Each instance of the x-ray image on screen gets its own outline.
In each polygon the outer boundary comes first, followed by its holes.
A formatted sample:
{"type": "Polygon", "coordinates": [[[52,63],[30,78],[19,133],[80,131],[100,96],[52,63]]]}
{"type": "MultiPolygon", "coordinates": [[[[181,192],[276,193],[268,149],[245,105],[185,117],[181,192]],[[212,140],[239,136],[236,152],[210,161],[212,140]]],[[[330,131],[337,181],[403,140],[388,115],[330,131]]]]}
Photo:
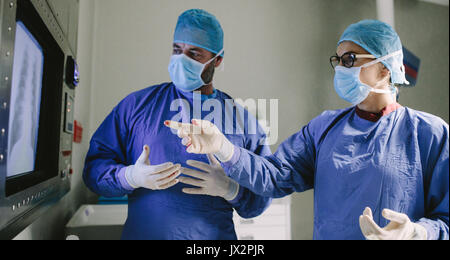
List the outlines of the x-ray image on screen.
{"type": "Polygon", "coordinates": [[[41,97],[44,57],[42,49],[38,42],[28,30],[23,23],[17,22],[14,57],[10,109],[8,143],[7,177],[11,177],[31,172],[35,170],[35,164],[38,135],[39,120],[41,97]]]}

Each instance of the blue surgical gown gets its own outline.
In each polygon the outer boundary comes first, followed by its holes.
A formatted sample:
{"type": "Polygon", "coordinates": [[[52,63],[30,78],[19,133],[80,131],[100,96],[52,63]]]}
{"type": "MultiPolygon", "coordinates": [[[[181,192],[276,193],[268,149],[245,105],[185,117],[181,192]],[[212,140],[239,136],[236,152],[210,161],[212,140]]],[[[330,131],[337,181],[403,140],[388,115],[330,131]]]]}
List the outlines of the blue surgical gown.
{"type": "Polygon", "coordinates": [[[389,222],[380,215],[384,208],[407,214],[411,220],[426,227],[429,239],[449,239],[449,126],[442,120],[429,114],[402,107],[376,122],[368,121],[359,117],[355,112],[355,108],[325,112],[283,143],[274,155],[263,158],[243,149],[239,148],[230,162],[223,164],[227,174],[244,186],[261,195],[277,197],[282,197],[292,193],[314,189],[314,238],[319,240],[364,239],[359,224],[359,217],[367,206],[374,211],[374,221],[383,227],[389,222]]]}
{"type": "Polygon", "coordinates": [[[221,91],[215,90],[215,94],[210,97],[181,92],[172,84],[167,83],[139,91],[128,96],[117,106],[101,125],[92,138],[87,156],[83,176],[84,181],[90,189],[101,196],[112,197],[129,196],[128,215],[122,235],[122,239],[145,240],[237,240],[232,218],[234,208],[243,218],[251,218],[262,214],[271,202],[271,198],[257,195],[245,188],[241,187],[237,198],[230,202],[218,197],[184,194],[181,189],[191,186],[180,183],[166,190],[156,191],[145,189],[129,190],[121,181],[125,167],[134,164],[142,152],[142,148],[146,143],[150,148],[150,163],[154,165],[170,162],[187,167],[186,160],[208,161],[207,156],[188,154],[175,133],[164,125],[164,121],[172,119],[188,123],[193,119],[204,119],[209,120],[213,117],[218,118],[214,123],[222,127],[233,144],[263,156],[271,155],[270,149],[265,143],[265,134],[254,117],[241,107],[231,102],[231,97],[221,91]]]}

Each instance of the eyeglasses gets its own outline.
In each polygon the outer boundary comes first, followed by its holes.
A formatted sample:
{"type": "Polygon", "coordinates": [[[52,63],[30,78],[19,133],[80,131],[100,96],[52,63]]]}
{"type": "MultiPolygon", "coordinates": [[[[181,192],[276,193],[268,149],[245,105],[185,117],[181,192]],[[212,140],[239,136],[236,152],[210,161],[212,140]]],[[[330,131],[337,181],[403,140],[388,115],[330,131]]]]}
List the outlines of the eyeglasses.
{"type": "Polygon", "coordinates": [[[339,65],[342,63],[346,68],[352,68],[357,60],[358,59],[368,58],[371,59],[376,59],[376,57],[370,54],[357,54],[349,52],[344,54],[344,55],[340,57],[336,55],[337,56],[334,56],[330,57],[330,63],[333,69],[334,69],[339,65]]]}

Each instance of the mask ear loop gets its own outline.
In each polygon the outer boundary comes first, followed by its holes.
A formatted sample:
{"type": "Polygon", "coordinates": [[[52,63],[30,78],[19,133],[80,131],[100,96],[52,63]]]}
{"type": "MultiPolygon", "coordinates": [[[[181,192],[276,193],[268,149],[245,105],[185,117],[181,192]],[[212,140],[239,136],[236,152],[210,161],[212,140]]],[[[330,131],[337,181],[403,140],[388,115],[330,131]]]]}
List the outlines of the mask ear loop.
{"type": "MultiPolygon", "coordinates": [[[[222,62],[220,66],[220,71],[223,72],[225,71],[225,63],[223,59],[222,62]]],[[[223,49],[212,59],[215,59],[224,53],[224,49],[223,49]]]]}
{"type": "MultiPolygon", "coordinates": [[[[371,62],[365,64],[360,67],[364,68],[369,67],[375,64],[379,63],[388,59],[402,54],[403,52],[404,51],[400,50],[375,60],[371,62]]],[[[392,84],[390,85],[391,89],[390,93],[385,90],[377,89],[372,88],[371,92],[377,93],[380,94],[391,94],[396,95],[398,91],[398,89],[393,85],[395,84],[392,84]]]]}
{"type": "MultiPolygon", "coordinates": [[[[206,63],[204,64],[204,68],[209,64],[212,62],[221,55],[222,55],[223,52],[224,54],[224,49],[222,49],[217,55],[206,63]]],[[[222,63],[220,66],[225,66],[223,64],[223,60],[222,63]]],[[[222,67],[222,71],[224,71],[224,68],[222,67]]],[[[210,84],[213,82],[209,83],[210,84]]],[[[203,79],[202,80],[203,82],[203,79]]],[[[205,84],[206,86],[206,83],[205,84]]]]}
{"type": "MultiPolygon", "coordinates": [[[[217,55],[206,63],[205,62],[205,66],[209,64],[214,60],[224,53],[224,49],[222,49],[217,55]]],[[[224,61],[223,60],[221,65],[220,65],[222,73],[225,69],[224,61]]]]}
{"type": "Polygon", "coordinates": [[[375,64],[379,63],[388,59],[394,57],[403,53],[403,51],[401,50],[394,52],[390,54],[375,60],[371,62],[365,64],[360,67],[364,68],[369,67],[375,64]]]}

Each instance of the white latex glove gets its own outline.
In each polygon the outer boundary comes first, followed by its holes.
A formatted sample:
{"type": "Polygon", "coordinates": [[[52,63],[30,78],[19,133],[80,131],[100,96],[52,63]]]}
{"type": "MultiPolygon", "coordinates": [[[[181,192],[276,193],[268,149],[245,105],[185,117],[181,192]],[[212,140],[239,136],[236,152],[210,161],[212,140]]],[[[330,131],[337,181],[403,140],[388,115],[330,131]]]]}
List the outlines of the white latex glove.
{"type": "Polygon", "coordinates": [[[370,208],[366,208],[361,216],[359,220],[361,229],[364,236],[369,240],[427,240],[427,230],[422,226],[418,224],[411,222],[408,216],[404,214],[393,211],[388,209],[384,209],[382,213],[383,217],[391,221],[386,227],[382,228],[380,227],[374,222],[371,209],[370,208]]]}
{"type": "Polygon", "coordinates": [[[235,199],[239,191],[239,184],[227,176],[220,164],[214,156],[209,154],[208,157],[210,163],[209,165],[205,163],[191,160],[187,161],[188,165],[203,171],[200,171],[183,167],[181,171],[184,174],[194,178],[186,177],[179,177],[179,182],[198,187],[200,188],[184,188],[183,192],[188,194],[216,196],[221,197],[229,201],[235,199]]]}
{"type": "Polygon", "coordinates": [[[164,124],[168,127],[177,130],[178,137],[182,139],[182,144],[188,147],[186,152],[196,154],[215,154],[220,161],[225,162],[230,161],[234,153],[234,146],[215,125],[208,121],[194,119],[190,125],[172,121],[166,121],[164,124]]]}
{"type": "Polygon", "coordinates": [[[144,188],[152,190],[160,190],[167,189],[177,184],[178,182],[177,177],[182,173],[180,172],[181,164],[173,165],[173,163],[167,163],[159,165],[150,165],[149,156],[149,148],[146,144],[142,153],[135,164],[126,168],[125,177],[130,186],[136,189],[139,188],[144,188]]]}

